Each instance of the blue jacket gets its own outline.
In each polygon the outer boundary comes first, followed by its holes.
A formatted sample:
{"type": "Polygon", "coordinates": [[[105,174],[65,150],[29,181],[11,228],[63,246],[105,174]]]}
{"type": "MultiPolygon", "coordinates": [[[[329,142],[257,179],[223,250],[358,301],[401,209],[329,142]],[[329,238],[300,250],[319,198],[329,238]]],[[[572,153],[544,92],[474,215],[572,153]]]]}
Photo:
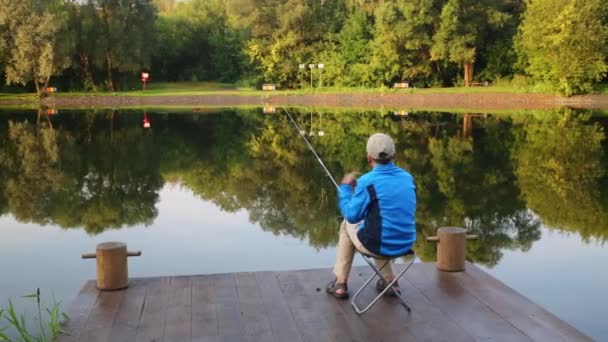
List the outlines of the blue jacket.
{"type": "Polygon", "coordinates": [[[361,222],[357,232],[358,238],[367,250],[376,254],[384,256],[392,256],[402,254],[411,249],[416,239],[415,217],[416,205],[416,189],[413,177],[408,173],[391,162],[387,164],[375,166],[373,170],[360,177],[354,190],[350,185],[341,185],[338,190],[339,208],[346,221],[353,224],[361,222]]]}

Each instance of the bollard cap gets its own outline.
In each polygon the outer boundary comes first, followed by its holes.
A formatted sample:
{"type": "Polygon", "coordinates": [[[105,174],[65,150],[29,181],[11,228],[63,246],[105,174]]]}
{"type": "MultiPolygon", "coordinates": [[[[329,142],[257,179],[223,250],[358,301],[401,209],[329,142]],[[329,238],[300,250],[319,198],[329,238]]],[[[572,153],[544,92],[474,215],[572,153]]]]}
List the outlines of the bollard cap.
{"type": "Polygon", "coordinates": [[[438,232],[450,234],[465,234],[466,232],[467,231],[463,228],[459,227],[440,227],[438,230],[438,232]]]}
{"type": "Polygon", "coordinates": [[[96,249],[99,250],[107,250],[125,248],[126,250],[126,244],[121,242],[109,241],[111,242],[104,242],[97,245],[96,249]]]}

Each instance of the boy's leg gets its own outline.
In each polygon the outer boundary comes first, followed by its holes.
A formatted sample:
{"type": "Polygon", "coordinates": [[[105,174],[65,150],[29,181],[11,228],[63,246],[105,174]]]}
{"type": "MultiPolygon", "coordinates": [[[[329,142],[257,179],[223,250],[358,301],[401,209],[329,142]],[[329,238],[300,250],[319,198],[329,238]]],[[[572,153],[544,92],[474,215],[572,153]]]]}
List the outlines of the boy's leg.
{"type": "Polygon", "coordinates": [[[375,264],[378,269],[384,265],[384,263],[387,263],[381,271],[382,274],[385,279],[389,282],[395,278],[392,268],[392,262],[390,261],[379,259],[374,259],[375,264]]]}
{"type": "MultiPolygon", "coordinates": [[[[358,238],[357,233],[357,224],[349,224],[347,223],[344,227],[349,238],[349,239],[354,247],[355,248],[360,251],[367,255],[374,256],[375,254],[367,250],[362,244],[358,238]]],[[[383,277],[388,281],[394,280],[394,274],[392,270],[392,266],[390,260],[387,265],[381,270],[383,277]]],[[[387,262],[386,260],[378,259],[374,259],[377,268],[380,269],[385,262],[387,262]]],[[[350,262],[352,265],[352,257],[350,262]]],[[[354,249],[353,254],[354,256],[354,249]]]]}
{"type": "Polygon", "coordinates": [[[355,252],[355,246],[351,240],[349,236],[347,226],[356,226],[343,221],[340,227],[339,238],[336,261],[333,272],[337,279],[337,283],[344,283],[348,278],[352,264],[355,252]]]}

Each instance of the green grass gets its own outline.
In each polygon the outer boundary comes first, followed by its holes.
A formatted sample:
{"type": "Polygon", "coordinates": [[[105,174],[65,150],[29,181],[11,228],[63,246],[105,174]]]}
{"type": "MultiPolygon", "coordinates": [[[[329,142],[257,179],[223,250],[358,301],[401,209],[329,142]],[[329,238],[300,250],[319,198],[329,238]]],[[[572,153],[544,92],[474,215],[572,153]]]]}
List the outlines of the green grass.
{"type": "Polygon", "coordinates": [[[8,325],[6,326],[0,326],[0,341],[13,342],[52,342],[62,331],[62,323],[70,318],[60,310],[60,303],[54,300],[51,308],[42,309],[41,302],[40,289],[37,289],[36,293],[28,295],[22,296],[24,298],[30,298],[36,300],[37,316],[26,319],[25,315],[17,313],[12,301],[9,300],[8,310],[0,309],[0,323],[8,325]],[[10,337],[7,332],[9,329],[14,331],[15,338],[10,337]],[[38,324],[27,324],[28,319],[38,324]],[[36,326],[36,332],[31,331],[32,326],[36,326]]]}
{"type": "Polygon", "coordinates": [[[594,87],[593,92],[594,93],[604,94],[608,94],[608,84],[604,83],[603,84],[599,84],[594,87]]]}
{"type": "Polygon", "coordinates": [[[34,93],[0,93],[0,101],[11,101],[15,100],[22,101],[29,101],[34,102],[38,101],[39,97],[34,93]]]}
{"type": "MultiPolygon", "coordinates": [[[[542,86],[529,84],[523,81],[499,81],[487,87],[451,87],[394,89],[386,87],[369,88],[363,87],[334,87],[291,89],[280,89],[276,91],[266,91],[250,88],[239,87],[234,84],[213,82],[171,82],[149,83],[146,90],[136,89],[113,92],[85,92],[81,91],[71,92],[60,92],[50,95],[59,97],[72,96],[135,96],[139,97],[156,96],[181,96],[225,95],[261,96],[278,95],[338,94],[355,94],[359,93],[372,94],[462,94],[497,93],[523,94],[530,93],[547,93],[542,86]]],[[[34,94],[6,94],[0,94],[0,100],[16,100],[37,101],[38,97],[34,94]]],[[[595,86],[594,93],[608,94],[608,83],[595,86]]]]}
{"type": "MultiPolygon", "coordinates": [[[[291,89],[272,91],[264,91],[256,89],[239,87],[233,84],[209,82],[183,82],[173,83],[166,82],[162,83],[150,83],[145,91],[140,89],[114,92],[61,92],[51,95],[60,97],[69,96],[136,96],[140,97],[155,96],[186,96],[219,95],[263,96],[272,95],[297,95],[320,94],[354,94],[358,93],[373,94],[394,94],[398,93],[413,94],[437,94],[444,93],[448,94],[491,93],[530,93],[535,91],[528,87],[520,87],[509,84],[504,84],[486,87],[460,87],[438,88],[418,88],[396,89],[384,87],[375,88],[353,87],[334,87],[291,89]]],[[[4,94],[0,98],[21,99],[27,96],[35,98],[35,95],[24,95],[4,94]]]]}

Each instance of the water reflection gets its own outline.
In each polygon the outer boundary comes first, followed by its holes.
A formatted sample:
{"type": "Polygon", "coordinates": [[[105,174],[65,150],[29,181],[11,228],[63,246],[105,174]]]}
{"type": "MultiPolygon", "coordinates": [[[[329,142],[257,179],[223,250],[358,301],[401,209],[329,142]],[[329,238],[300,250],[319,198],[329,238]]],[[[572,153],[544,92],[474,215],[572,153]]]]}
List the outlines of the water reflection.
{"type": "MultiPolygon", "coordinates": [[[[251,221],[274,234],[286,234],[307,240],[313,246],[324,247],[335,243],[338,218],[333,187],[282,112],[263,114],[261,108],[207,113],[154,114],[131,111],[62,112],[58,115],[1,113],[0,121],[0,214],[10,213],[19,221],[83,229],[92,234],[115,228],[152,224],[158,213],[156,207],[159,191],[167,181],[180,183],[198,196],[229,212],[245,209],[251,221]]],[[[398,164],[410,170],[417,180],[419,200],[418,227],[421,232],[415,248],[424,260],[434,259],[435,246],[424,242],[424,236],[433,235],[436,227],[447,225],[464,226],[482,238],[469,244],[469,258],[492,267],[500,260],[502,249],[528,250],[540,237],[541,222],[559,230],[577,232],[585,239],[607,240],[608,236],[608,202],[604,128],[606,121],[569,110],[495,116],[462,114],[410,113],[406,116],[375,112],[313,113],[295,110],[294,114],[303,130],[321,132],[309,138],[335,176],[351,170],[366,171],[365,142],[371,132],[382,131],[395,137],[398,164]]]]}

